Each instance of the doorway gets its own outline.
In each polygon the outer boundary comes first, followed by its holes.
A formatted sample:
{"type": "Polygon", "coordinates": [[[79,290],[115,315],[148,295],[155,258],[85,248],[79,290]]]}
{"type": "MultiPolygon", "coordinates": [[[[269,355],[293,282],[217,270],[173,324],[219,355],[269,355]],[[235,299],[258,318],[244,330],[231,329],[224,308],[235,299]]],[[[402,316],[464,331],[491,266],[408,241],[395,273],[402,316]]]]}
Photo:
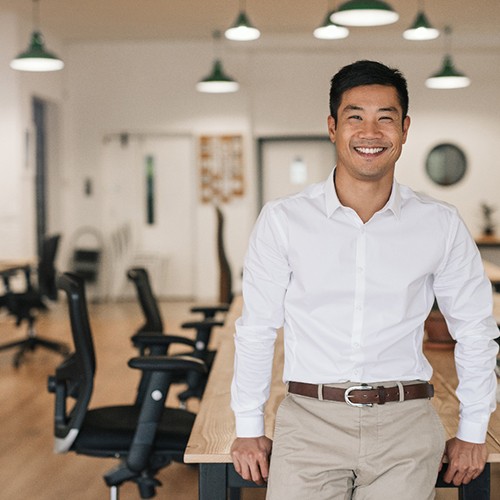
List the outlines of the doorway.
{"type": "Polygon", "coordinates": [[[328,136],[298,136],[264,137],[258,139],[257,164],[257,176],[258,210],[268,201],[300,191],[309,184],[325,180],[335,164],[336,157],[335,148],[328,136]]]}
{"type": "Polygon", "coordinates": [[[102,230],[110,244],[110,264],[107,270],[109,279],[107,295],[112,299],[133,297],[135,292],[126,278],[126,270],[133,266],[145,267],[149,271],[154,291],[161,298],[193,298],[195,277],[194,272],[195,228],[193,215],[195,211],[195,181],[193,136],[189,135],[150,134],[123,134],[108,138],[104,144],[101,186],[103,199],[102,230]]]}
{"type": "Polygon", "coordinates": [[[35,233],[35,241],[38,259],[40,258],[44,239],[47,235],[61,231],[62,226],[60,205],[61,201],[61,181],[62,177],[59,167],[59,110],[57,104],[45,100],[38,97],[32,97],[32,115],[34,130],[34,164],[35,174],[34,179],[35,233]]]}

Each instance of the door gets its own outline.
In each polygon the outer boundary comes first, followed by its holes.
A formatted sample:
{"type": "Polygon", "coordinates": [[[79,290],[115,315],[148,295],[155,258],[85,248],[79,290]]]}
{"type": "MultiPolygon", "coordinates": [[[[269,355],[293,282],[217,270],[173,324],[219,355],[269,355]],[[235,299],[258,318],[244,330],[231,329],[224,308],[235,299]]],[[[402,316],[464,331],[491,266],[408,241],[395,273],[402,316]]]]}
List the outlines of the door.
{"type": "Polygon", "coordinates": [[[308,136],[292,137],[262,138],[258,140],[258,157],[259,161],[258,172],[259,209],[268,201],[300,191],[309,184],[325,180],[329,174],[335,163],[335,149],[328,137],[318,136],[308,136]]]}
{"type": "Polygon", "coordinates": [[[113,298],[133,295],[133,290],[125,277],[128,267],[137,266],[146,267],[149,271],[155,293],[160,297],[189,298],[194,295],[193,261],[194,257],[194,194],[193,140],[191,136],[162,136],[133,135],[105,143],[104,149],[103,186],[104,191],[103,226],[104,233],[110,241],[110,269],[111,281],[108,286],[109,295],[113,298]]]}

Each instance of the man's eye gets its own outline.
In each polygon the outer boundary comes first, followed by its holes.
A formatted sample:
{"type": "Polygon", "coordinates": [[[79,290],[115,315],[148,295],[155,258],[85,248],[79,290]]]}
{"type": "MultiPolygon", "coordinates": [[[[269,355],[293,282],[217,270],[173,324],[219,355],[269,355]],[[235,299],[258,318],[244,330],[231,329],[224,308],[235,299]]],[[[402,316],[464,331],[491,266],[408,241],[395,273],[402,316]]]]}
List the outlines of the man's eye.
{"type": "Polygon", "coordinates": [[[391,122],[393,121],[393,118],[389,116],[384,116],[380,118],[380,121],[391,122]]]}
{"type": "Polygon", "coordinates": [[[350,119],[356,120],[360,120],[362,119],[361,116],[357,115],[353,115],[348,118],[350,119]]]}

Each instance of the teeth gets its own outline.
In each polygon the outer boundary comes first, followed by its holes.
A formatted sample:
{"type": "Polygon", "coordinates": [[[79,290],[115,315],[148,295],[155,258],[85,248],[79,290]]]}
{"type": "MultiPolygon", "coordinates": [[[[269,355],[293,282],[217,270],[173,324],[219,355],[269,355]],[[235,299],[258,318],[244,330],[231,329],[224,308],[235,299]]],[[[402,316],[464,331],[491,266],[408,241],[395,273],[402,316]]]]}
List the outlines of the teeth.
{"type": "Polygon", "coordinates": [[[374,154],[379,153],[383,151],[383,148],[368,148],[364,147],[366,148],[356,148],[356,150],[364,154],[374,154]]]}

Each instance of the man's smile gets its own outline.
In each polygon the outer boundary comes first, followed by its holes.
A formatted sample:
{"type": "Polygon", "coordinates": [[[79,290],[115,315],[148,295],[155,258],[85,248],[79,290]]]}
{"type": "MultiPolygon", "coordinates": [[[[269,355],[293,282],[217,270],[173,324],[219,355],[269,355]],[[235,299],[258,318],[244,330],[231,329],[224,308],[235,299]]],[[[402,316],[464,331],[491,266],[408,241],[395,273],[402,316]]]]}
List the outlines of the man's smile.
{"type": "Polygon", "coordinates": [[[381,147],[355,147],[354,149],[359,153],[363,154],[372,155],[378,154],[384,151],[387,148],[381,147]]]}

